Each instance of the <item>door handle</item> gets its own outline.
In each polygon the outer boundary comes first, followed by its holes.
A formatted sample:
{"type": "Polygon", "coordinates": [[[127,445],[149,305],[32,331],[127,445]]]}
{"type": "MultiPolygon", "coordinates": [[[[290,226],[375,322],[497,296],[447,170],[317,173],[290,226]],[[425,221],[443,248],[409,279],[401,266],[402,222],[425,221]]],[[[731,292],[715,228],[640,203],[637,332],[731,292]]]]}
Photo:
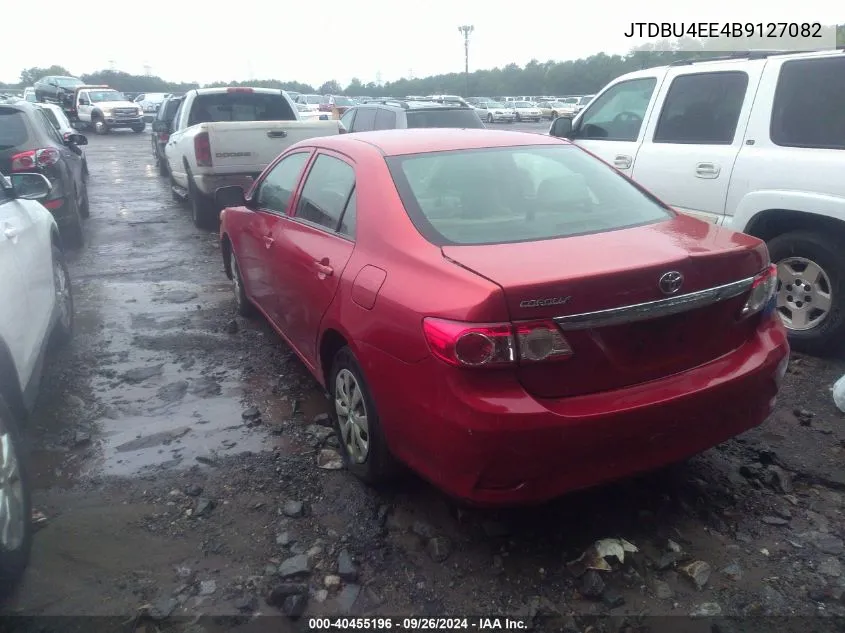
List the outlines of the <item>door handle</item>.
{"type": "Polygon", "coordinates": [[[632,161],[632,156],[622,155],[617,155],[614,159],[613,163],[616,168],[621,169],[630,169],[632,161]]]}
{"type": "Polygon", "coordinates": [[[696,164],[695,171],[696,175],[701,178],[717,178],[720,173],[720,166],[716,164],[708,162],[696,164]]]}
{"type": "Polygon", "coordinates": [[[327,260],[317,261],[314,263],[318,273],[318,276],[324,277],[328,277],[333,275],[334,270],[329,264],[325,263],[327,260]]]}
{"type": "Polygon", "coordinates": [[[283,130],[271,130],[266,133],[269,138],[283,138],[287,137],[287,132],[283,130]]]}
{"type": "Polygon", "coordinates": [[[18,229],[14,227],[10,226],[6,226],[3,232],[5,237],[9,239],[17,238],[18,234],[18,229]]]}
{"type": "Polygon", "coordinates": [[[270,249],[274,242],[274,239],[270,236],[264,236],[263,239],[265,246],[265,248],[270,249]]]}

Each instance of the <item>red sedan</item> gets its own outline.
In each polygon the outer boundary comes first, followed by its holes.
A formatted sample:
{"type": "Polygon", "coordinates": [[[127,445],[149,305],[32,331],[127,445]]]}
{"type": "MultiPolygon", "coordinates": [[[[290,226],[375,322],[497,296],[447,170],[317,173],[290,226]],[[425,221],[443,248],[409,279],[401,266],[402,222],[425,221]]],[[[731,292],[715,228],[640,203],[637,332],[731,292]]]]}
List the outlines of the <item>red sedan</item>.
{"type": "Polygon", "coordinates": [[[775,272],[762,241],[679,214],[593,155],[561,139],[500,130],[388,130],[309,139],[290,148],[265,170],[246,196],[240,188],[220,188],[222,253],[242,315],[258,308],[332,396],[336,427],[349,469],[369,483],[385,479],[400,461],[455,496],[484,505],[536,502],[684,459],[760,424],[771,412],[790,355],[784,329],[774,309],[775,272]]]}

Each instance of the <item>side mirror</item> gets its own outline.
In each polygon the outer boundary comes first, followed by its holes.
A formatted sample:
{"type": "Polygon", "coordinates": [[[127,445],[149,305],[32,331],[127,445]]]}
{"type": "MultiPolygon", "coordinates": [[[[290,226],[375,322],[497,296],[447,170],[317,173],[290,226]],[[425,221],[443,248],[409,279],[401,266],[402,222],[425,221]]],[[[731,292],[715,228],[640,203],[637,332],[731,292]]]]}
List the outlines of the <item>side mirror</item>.
{"type": "Polygon", "coordinates": [[[84,99],[79,99],[78,104],[81,105],[90,105],[90,102],[86,99],[82,98],[84,99]]]}
{"type": "Polygon", "coordinates": [[[44,175],[36,173],[14,173],[9,178],[12,188],[12,193],[15,198],[29,200],[41,200],[47,197],[50,193],[52,189],[52,184],[44,175]]]}
{"type": "Polygon", "coordinates": [[[76,133],[68,133],[63,134],[64,142],[69,145],[71,144],[79,146],[86,145],[88,144],[88,140],[86,136],[82,134],[76,133]]]}
{"type": "Polygon", "coordinates": [[[215,191],[215,203],[218,208],[222,208],[243,206],[247,205],[244,189],[236,185],[232,185],[219,188],[215,191]]]}
{"type": "Polygon", "coordinates": [[[155,120],[152,124],[152,128],[153,132],[160,133],[170,133],[170,125],[168,122],[161,120],[155,120]]]}
{"type": "Polygon", "coordinates": [[[568,117],[557,117],[552,123],[548,135],[560,138],[570,138],[572,133],[572,119],[568,117]]]}

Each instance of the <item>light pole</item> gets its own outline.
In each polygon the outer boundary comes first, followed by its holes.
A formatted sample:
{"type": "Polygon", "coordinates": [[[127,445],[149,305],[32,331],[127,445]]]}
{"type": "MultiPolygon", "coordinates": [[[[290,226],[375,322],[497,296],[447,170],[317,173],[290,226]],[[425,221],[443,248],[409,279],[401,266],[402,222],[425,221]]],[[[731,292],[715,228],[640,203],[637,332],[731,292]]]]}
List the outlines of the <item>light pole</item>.
{"type": "Polygon", "coordinates": [[[459,32],[463,33],[465,50],[465,97],[469,97],[469,79],[468,58],[469,36],[474,30],[474,25],[463,25],[458,27],[459,32]]]}

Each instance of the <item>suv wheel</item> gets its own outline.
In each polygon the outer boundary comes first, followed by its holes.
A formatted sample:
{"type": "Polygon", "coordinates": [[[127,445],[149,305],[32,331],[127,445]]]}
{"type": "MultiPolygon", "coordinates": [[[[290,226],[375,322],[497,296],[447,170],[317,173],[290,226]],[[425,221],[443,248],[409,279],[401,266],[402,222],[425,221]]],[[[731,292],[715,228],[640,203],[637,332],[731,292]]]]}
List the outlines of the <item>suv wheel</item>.
{"type": "Polygon", "coordinates": [[[845,334],[845,241],[832,235],[805,231],[793,231],[778,236],[768,242],[770,257],[778,266],[777,309],[788,331],[791,345],[797,351],[821,355],[832,353],[840,348],[845,334]]]}
{"type": "Polygon", "coordinates": [[[99,116],[91,120],[94,130],[97,134],[108,134],[109,130],[108,126],[101,116],[99,116]]]}

